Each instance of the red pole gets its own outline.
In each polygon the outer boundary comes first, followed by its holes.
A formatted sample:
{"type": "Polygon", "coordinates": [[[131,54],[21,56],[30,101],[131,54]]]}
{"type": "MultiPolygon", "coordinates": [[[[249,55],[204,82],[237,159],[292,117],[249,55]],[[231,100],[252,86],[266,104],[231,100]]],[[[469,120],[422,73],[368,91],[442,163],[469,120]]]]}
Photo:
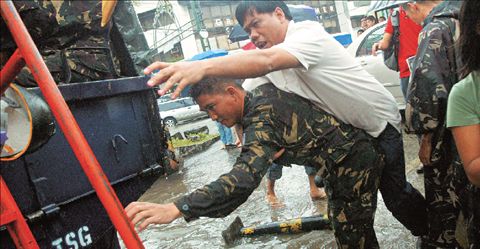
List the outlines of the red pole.
{"type": "Polygon", "coordinates": [[[2,69],[0,73],[0,95],[3,94],[15,77],[21,70],[25,65],[25,61],[23,59],[19,50],[18,48],[14,53],[9,59],[5,65],[2,69]]]}
{"type": "Polygon", "coordinates": [[[24,218],[2,177],[0,175],[0,214],[1,218],[0,224],[1,226],[6,225],[7,229],[9,232],[13,241],[17,248],[34,249],[38,249],[39,247],[24,218]]]}
{"type": "Polygon", "coordinates": [[[5,0],[0,1],[1,13],[19,49],[39,86],[59,125],[79,162],[107,212],[111,220],[124,242],[127,248],[144,248],[132,224],[126,215],[123,207],[116,195],[79,127],[55,83],[33,41],[16,10],[11,0],[5,1],[5,0]]]}

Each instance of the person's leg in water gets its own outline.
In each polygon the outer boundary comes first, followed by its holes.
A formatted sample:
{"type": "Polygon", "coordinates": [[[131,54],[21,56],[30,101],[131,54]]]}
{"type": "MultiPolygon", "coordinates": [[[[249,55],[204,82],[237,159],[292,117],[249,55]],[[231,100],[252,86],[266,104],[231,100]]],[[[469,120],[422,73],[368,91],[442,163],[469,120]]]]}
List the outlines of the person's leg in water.
{"type": "MultiPolygon", "coordinates": [[[[273,163],[267,172],[267,193],[266,198],[268,202],[272,205],[278,205],[279,203],[278,197],[276,196],[275,189],[275,182],[282,177],[283,166],[273,163]]],[[[326,194],[323,188],[319,188],[315,183],[315,178],[317,171],[317,169],[313,167],[305,166],[305,171],[308,177],[309,184],[310,196],[314,200],[326,198],[326,194]]]]}
{"type": "Polygon", "coordinates": [[[389,124],[377,139],[378,143],[385,156],[385,164],[380,181],[380,190],[386,206],[393,216],[415,236],[419,236],[426,235],[428,230],[427,224],[427,203],[423,195],[408,182],[406,178],[402,134],[389,124]]]}
{"type": "Polygon", "coordinates": [[[226,146],[230,146],[234,145],[234,141],[235,142],[233,138],[233,134],[232,133],[231,128],[230,128],[226,126],[222,125],[224,130],[226,143],[226,146]]]}
{"type": "Polygon", "coordinates": [[[231,129],[225,126],[218,122],[215,122],[217,126],[220,136],[221,140],[223,144],[223,149],[227,148],[227,146],[231,145],[234,143],[233,140],[231,129]]]}
{"type": "Polygon", "coordinates": [[[321,188],[317,187],[316,183],[315,182],[315,178],[317,171],[317,169],[313,167],[308,166],[304,166],[305,168],[305,173],[306,173],[308,177],[310,193],[310,197],[314,200],[322,199],[326,198],[326,194],[324,189],[322,186],[321,188]]]}
{"type": "Polygon", "coordinates": [[[266,198],[269,203],[269,204],[274,205],[279,202],[275,192],[275,181],[281,178],[282,174],[283,166],[278,164],[272,163],[267,172],[267,191],[266,198]]]}

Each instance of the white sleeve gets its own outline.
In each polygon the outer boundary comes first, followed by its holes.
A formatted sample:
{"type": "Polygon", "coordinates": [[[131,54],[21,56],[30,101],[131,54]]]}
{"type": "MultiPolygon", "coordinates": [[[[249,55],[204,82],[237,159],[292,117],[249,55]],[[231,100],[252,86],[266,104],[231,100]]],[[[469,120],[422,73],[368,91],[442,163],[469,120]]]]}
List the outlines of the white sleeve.
{"type": "Polygon", "coordinates": [[[251,91],[259,86],[270,82],[270,81],[267,77],[263,76],[255,78],[250,78],[246,79],[243,83],[242,86],[246,91],[251,91]]]}
{"type": "Polygon", "coordinates": [[[280,48],[285,50],[297,58],[304,68],[307,70],[311,67],[320,63],[325,56],[326,49],[332,49],[343,48],[331,35],[326,32],[322,26],[318,23],[310,21],[302,21],[304,22],[294,23],[290,25],[284,42],[276,45],[274,47],[280,48]]]}

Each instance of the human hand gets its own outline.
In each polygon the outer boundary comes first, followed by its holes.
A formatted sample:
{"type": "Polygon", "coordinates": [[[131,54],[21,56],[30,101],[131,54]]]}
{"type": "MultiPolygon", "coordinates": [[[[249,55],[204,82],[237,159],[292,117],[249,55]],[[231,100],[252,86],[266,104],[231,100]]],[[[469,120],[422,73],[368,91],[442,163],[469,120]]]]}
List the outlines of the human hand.
{"type": "Polygon", "coordinates": [[[135,226],[138,222],[138,232],[143,231],[148,225],[153,224],[165,224],[170,223],[177,218],[181,217],[181,214],[177,207],[172,203],[164,204],[160,204],[145,202],[131,202],[125,209],[126,214],[135,226]]]}
{"type": "Polygon", "coordinates": [[[171,98],[174,99],[178,97],[183,89],[190,84],[194,84],[203,79],[205,72],[202,66],[203,65],[201,61],[193,61],[191,62],[179,62],[175,63],[155,62],[150,65],[144,69],[144,73],[147,75],[151,74],[154,70],[160,70],[157,74],[151,77],[151,79],[146,83],[150,86],[153,86],[163,84],[162,88],[158,92],[159,95],[164,95],[168,90],[172,89],[173,86],[178,83],[177,87],[173,94],[171,98]]]}
{"type": "Polygon", "coordinates": [[[421,136],[420,149],[418,155],[420,160],[424,166],[429,166],[431,163],[430,159],[432,151],[432,145],[431,143],[432,133],[426,133],[428,134],[424,134],[421,136]]]}
{"type": "Polygon", "coordinates": [[[381,48],[380,43],[374,43],[372,46],[372,54],[373,56],[377,56],[377,51],[380,50],[381,50],[381,48]]]}

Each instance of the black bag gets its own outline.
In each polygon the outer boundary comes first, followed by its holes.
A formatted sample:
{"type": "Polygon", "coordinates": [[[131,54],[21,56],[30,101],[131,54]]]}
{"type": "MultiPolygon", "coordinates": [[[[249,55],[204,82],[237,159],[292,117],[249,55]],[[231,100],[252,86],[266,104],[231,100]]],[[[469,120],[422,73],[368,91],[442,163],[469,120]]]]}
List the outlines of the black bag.
{"type": "Polygon", "coordinates": [[[388,49],[385,49],[383,54],[384,58],[384,64],[390,69],[398,72],[399,70],[398,60],[399,40],[399,12],[396,10],[392,12],[391,16],[391,20],[394,31],[392,39],[391,44],[388,49]]]}

